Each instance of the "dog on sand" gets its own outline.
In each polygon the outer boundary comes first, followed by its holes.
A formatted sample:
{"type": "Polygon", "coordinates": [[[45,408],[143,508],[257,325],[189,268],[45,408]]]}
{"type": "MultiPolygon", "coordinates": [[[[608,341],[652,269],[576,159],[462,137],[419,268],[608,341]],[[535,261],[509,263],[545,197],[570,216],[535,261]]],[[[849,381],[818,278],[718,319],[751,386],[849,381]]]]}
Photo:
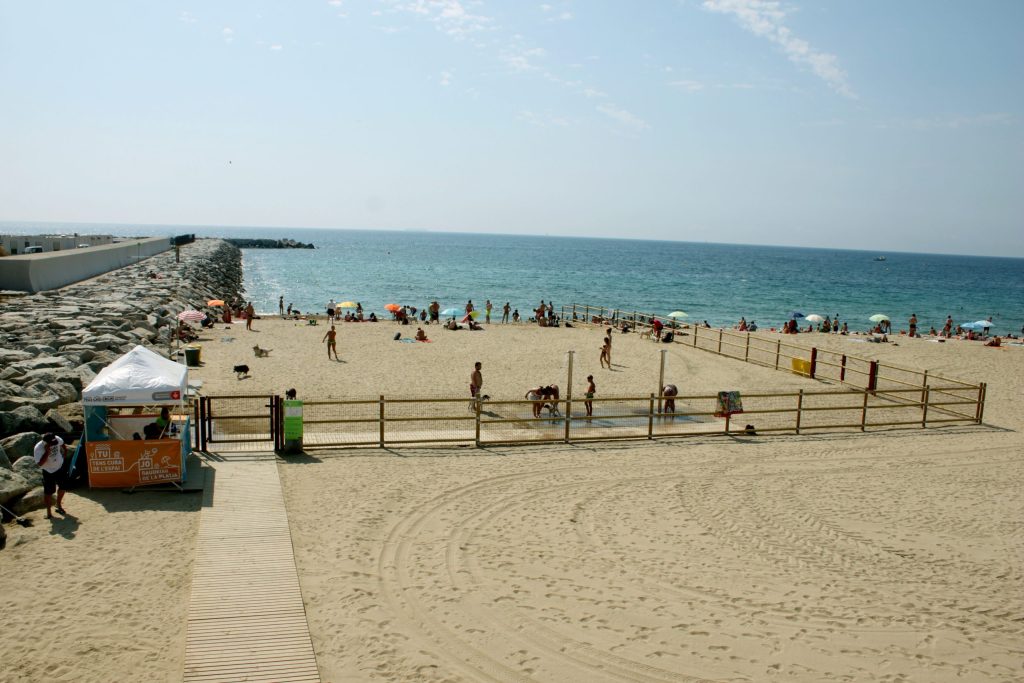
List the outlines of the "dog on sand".
{"type": "Polygon", "coordinates": [[[243,364],[241,365],[237,365],[233,367],[233,371],[236,373],[237,379],[241,380],[242,379],[249,376],[249,371],[250,369],[248,365],[243,364]]]}
{"type": "Polygon", "coordinates": [[[253,346],[254,353],[256,358],[261,358],[268,357],[272,350],[270,349],[262,349],[258,344],[253,346]]]}
{"type": "Polygon", "coordinates": [[[640,333],[640,339],[651,339],[652,335],[652,330],[648,329],[640,333]]]}

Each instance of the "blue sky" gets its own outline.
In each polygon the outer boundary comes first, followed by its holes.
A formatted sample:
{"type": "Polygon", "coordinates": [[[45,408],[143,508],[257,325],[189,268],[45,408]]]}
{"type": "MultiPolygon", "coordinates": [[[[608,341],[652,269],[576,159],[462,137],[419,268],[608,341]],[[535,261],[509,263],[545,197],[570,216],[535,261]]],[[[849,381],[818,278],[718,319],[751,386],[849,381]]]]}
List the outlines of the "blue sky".
{"type": "Polygon", "coordinates": [[[433,230],[597,236],[1024,256],[1024,3],[1012,0],[977,2],[767,2],[754,0],[478,2],[471,0],[319,0],[284,2],[0,2],[0,220],[241,225],[433,230]]]}

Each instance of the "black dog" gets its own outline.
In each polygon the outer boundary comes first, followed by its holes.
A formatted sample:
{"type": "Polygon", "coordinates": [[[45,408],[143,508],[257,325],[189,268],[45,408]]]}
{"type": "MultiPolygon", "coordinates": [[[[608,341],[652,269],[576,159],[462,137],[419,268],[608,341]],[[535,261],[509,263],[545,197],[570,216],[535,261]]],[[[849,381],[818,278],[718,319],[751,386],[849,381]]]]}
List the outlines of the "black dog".
{"type": "Polygon", "coordinates": [[[233,370],[237,375],[237,379],[242,379],[249,376],[249,366],[243,364],[234,366],[233,370]]]}

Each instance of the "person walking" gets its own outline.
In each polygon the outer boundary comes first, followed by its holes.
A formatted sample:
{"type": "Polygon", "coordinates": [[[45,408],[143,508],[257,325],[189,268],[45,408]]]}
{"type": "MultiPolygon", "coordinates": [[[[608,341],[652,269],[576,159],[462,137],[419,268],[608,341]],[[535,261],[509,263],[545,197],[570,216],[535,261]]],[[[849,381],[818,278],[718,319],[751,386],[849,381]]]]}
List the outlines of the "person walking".
{"type": "Polygon", "coordinates": [[[335,360],[339,360],[336,347],[336,330],[334,325],[332,324],[329,330],[325,334],[324,338],[322,340],[322,344],[325,340],[327,343],[327,350],[329,361],[333,350],[335,360]]]}
{"type": "Polygon", "coordinates": [[[604,368],[607,362],[608,369],[611,369],[610,356],[610,342],[608,337],[605,337],[600,352],[599,362],[602,368],[604,368]]]}
{"type": "Polygon", "coordinates": [[[251,301],[247,305],[245,310],[246,322],[246,329],[252,332],[252,321],[255,315],[254,307],[251,301]]]}
{"type": "Polygon", "coordinates": [[[43,433],[41,440],[35,444],[33,455],[34,461],[42,469],[43,477],[44,501],[47,509],[46,518],[52,519],[52,500],[54,492],[57,492],[56,510],[59,514],[67,516],[62,504],[65,493],[66,479],[64,473],[64,463],[67,449],[62,439],[51,432],[43,433]]]}
{"type": "Polygon", "coordinates": [[[492,304],[488,298],[485,304],[485,320],[488,325],[491,321],[490,318],[491,318],[492,304]]]}
{"type": "Polygon", "coordinates": [[[478,361],[474,363],[474,368],[470,378],[470,391],[471,395],[470,410],[475,412],[479,401],[480,391],[483,381],[481,367],[482,369],[482,363],[478,361]]]}
{"type": "Polygon", "coordinates": [[[502,324],[507,324],[509,321],[509,317],[511,308],[510,306],[510,302],[506,302],[503,308],[502,324]]]}

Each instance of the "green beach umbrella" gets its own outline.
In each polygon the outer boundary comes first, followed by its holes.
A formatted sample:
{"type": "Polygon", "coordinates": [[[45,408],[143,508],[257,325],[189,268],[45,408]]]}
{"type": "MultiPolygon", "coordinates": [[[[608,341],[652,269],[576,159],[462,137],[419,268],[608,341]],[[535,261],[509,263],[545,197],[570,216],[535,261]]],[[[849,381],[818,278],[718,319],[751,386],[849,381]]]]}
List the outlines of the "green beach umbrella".
{"type": "Polygon", "coordinates": [[[689,317],[688,314],[682,311],[675,311],[670,313],[669,313],[667,317],[675,319],[678,318],[685,318],[689,317]]]}
{"type": "Polygon", "coordinates": [[[888,321],[891,319],[887,316],[881,313],[870,316],[869,320],[872,322],[879,323],[883,321],[888,321]]]}

